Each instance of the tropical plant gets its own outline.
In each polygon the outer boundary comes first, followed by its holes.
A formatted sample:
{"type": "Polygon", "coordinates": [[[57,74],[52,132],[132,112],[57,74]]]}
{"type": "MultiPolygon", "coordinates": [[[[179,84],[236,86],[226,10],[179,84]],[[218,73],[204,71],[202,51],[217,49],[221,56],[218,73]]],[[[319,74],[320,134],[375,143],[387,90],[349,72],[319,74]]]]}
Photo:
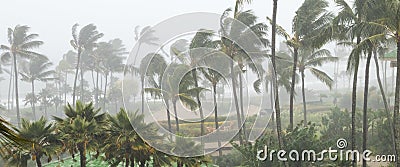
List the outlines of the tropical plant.
{"type": "Polygon", "coordinates": [[[327,63],[337,61],[337,57],[333,57],[328,50],[324,49],[313,51],[309,49],[301,49],[299,55],[299,60],[297,65],[299,69],[299,72],[301,76],[302,90],[303,105],[304,119],[304,126],[307,126],[307,113],[306,106],[305,85],[305,71],[308,70],[319,80],[329,87],[329,89],[331,89],[333,84],[333,80],[329,75],[322,71],[316,68],[321,66],[325,63],[327,63]]]}
{"type": "MultiPolygon", "coordinates": [[[[35,94],[35,82],[36,80],[45,82],[55,79],[50,75],[52,75],[56,72],[53,70],[49,70],[49,69],[52,65],[52,63],[46,58],[34,58],[27,62],[22,61],[21,71],[20,73],[22,77],[21,80],[27,82],[31,84],[32,93],[31,96],[33,97],[37,96],[35,94]]],[[[33,116],[34,120],[36,120],[36,116],[35,107],[36,100],[31,103],[32,107],[33,116]]]]}
{"type": "Polygon", "coordinates": [[[148,124],[144,123],[144,116],[137,113],[127,113],[122,107],[119,112],[114,116],[108,116],[109,125],[106,129],[108,136],[105,143],[108,143],[103,147],[103,151],[107,154],[105,154],[106,160],[110,162],[113,165],[117,165],[124,161],[126,166],[135,166],[135,162],[139,162],[139,166],[144,166],[150,159],[155,150],[148,145],[139,135],[135,129],[141,129],[140,132],[146,131],[147,135],[151,135],[153,136],[152,140],[163,139],[156,134],[157,129],[152,124],[148,124]]]}
{"type": "Polygon", "coordinates": [[[98,32],[96,26],[92,24],[87,25],[82,28],[79,32],[79,34],[78,35],[77,29],[79,25],[78,24],[74,24],[72,28],[72,35],[73,39],[70,42],[71,46],[77,51],[77,60],[75,70],[75,74],[73,90],[73,95],[72,93],[73,99],[73,105],[75,105],[76,92],[78,75],[79,69],[82,68],[80,61],[81,61],[81,56],[82,52],[86,50],[89,51],[93,49],[96,45],[96,41],[100,38],[103,37],[103,34],[98,32]]]}
{"type": "Polygon", "coordinates": [[[87,163],[86,156],[88,153],[88,151],[97,150],[99,149],[99,143],[95,141],[102,139],[100,137],[103,132],[103,128],[106,121],[106,113],[100,113],[100,109],[95,110],[92,103],[84,104],[79,101],[78,100],[74,108],[69,104],[65,107],[64,112],[67,117],[64,119],[58,117],[54,117],[55,121],[56,121],[57,129],[61,135],[61,139],[63,143],[63,150],[69,152],[74,159],[76,153],[79,153],[80,159],[80,166],[85,167],[87,163]]]}
{"type": "Polygon", "coordinates": [[[18,74],[17,59],[22,58],[42,57],[44,56],[31,50],[37,48],[44,42],[35,40],[38,36],[38,34],[27,34],[30,28],[27,26],[22,26],[18,25],[13,29],[8,27],[8,40],[9,46],[3,45],[0,46],[0,49],[5,51],[7,53],[4,53],[2,59],[12,59],[14,70],[13,68],[14,76],[14,81],[15,97],[17,117],[17,121],[19,128],[21,124],[21,120],[19,107],[18,80],[18,74]]]}
{"type": "Polygon", "coordinates": [[[48,157],[48,162],[52,161],[52,156],[55,155],[59,156],[61,150],[60,147],[61,142],[58,137],[55,133],[55,128],[54,124],[50,123],[42,116],[39,120],[32,122],[28,120],[22,119],[22,127],[19,131],[19,135],[24,138],[29,139],[30,142],[27,144],[25,144],[23,149],[27,151],[27,153],[31,155],[31,159],[36,162],[37,166],[40,167],[42,166],[41,158],[44,156],[48,157]]]}
{"type": "Polygon", "coordinates": [[[137,58],[138,55],[142,44],[153,45],[159,45],[155,42],[158,41],[158,37],[154,36],[155,30],[152,29],[151,26],[147,26],[142,29],[139,32],[140,26],[136,26],[135,29],[135,40],[137,41],[138,45],[138,47],[135,56],[134,60],[134,64],[132,65],[135,65],[137,58]]]}

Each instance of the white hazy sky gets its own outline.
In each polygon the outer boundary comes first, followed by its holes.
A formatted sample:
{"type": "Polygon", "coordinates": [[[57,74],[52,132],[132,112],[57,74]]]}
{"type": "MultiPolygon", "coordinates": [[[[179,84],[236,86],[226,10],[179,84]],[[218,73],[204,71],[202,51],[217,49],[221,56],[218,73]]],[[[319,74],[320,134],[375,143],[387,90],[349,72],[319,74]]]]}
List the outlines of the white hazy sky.
{"type": "MultiPolygon", "coordinates": [[[[204,0],[200,1],[186,0],[116,0],[112,1],[108,0],[68,0],[63,1],[45,0],[13,0],[4,2],[1,8],[0,39],[1,44],[7,43],[7,27],[13,27],[18,24],[31,26],[31,33],[37,33],[41,36],[38,38],[46,43],[37,50],[46,55],[55,63],[59,61],[64,53],[71,49],[69,42],[71,38],[71,28],[73,24],[78,23],[82,26],[91,23],[97,25],[99,31],[105,34],[102,40],[107,41],[114,38],[119,38],[123,40],[129,51],[134,46],[134,27],[138,25],[144,26],[149,25],[154,25],[168,18],[181,14],[192,12],[204,12],[221,13],[226,9],[234,6],[235,0],[204,0]]],[[[299,0],[279,0],[279,12],[278,19],[280,24],[290,30],[291,23],[294,13],[303,1],[299,0]]],[[[253,0],[253,4],[245,5],[245,9],[252,9],[259,18],[260,21],[265,21],[265,16],[272,16],[272,0],[253,0]]]]}

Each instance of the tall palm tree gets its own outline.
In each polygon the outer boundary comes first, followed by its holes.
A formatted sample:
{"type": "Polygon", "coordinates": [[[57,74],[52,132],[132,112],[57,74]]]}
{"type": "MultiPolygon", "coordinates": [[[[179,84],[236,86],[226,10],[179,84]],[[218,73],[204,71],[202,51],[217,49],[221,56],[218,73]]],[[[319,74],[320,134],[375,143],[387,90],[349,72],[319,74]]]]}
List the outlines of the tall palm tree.
{"type": "Polygon", "coordinates": [[[278,145],[279,149],[282,149],[284,144],[283,142],[282,135],[281,119],[280,117],[281,113],[280,111],[279,94],[277,80],[277,74],[276,55],[276,44],[277,24],[277,14],[278,4],[278,0],[273,0],[273,6],[272,25],[272,37],[271,43],[272,41],[271,52],[271,61],[273,68],[273,77],[274,97],[275,106],[276,120],[276,127],[277,131],[278,145]]]}
{"type": "Polygon", "coordinates": [[[75,76],[72,97],[73,95],[73,105],[75,105],[76,91],[77,82],[79,69],[81,68],[81,64],[80,61],[82,52],[86,50],[91,50],[96,46],[96,42],[99,38],[103,37],[103,34],[98,32],[96,26],[92,24],[87,25],[80,29],[79,33],[78,35],[77,29],[79,25],[75,24],[72,28],[72,36],[73,38],[70,42],[71,46],[77,51],[77,61],[75,71],[75,76]]]}
{"type": "Polygon", "coordinates": [[[48,157],[48,160],[51,161],[52,155],[56,155],[60,154],[60,150],[59,146],[61,143],[58,137],[55,133],[55,127],[52,123],[48,123],[44,117],[41,117],[40,119],[34,122],[29,121],[22,118],[22,127],[19,132],[20,136],[30,140],[29,144],[24,145],[24,149],[31,155],[31,159],[35,161],[38,167],[42,166],[41,158],[44,156],[48,157]]]}
{"type": "MultiPolygon", "coordinates": [[[[355,0],[352,8],[345,0],[335,0],[335,2],[340,9],[340,11],[337,15],[334,20],[334,24],[345,34],[340,36],[339,40],[346,41],[350,41],[351,44],[355,38],[357,46],[361,42],[362,38],[360,33],[362,31],[357,31],[357,27],[365,21],[364,18],[365,11],[369,10],[369,7],[366,5],[365,0],[355,0]]],[[[348,61],[347,71],[353,73],[352,94],[352,103],[351,114],[352,119],[351,124],[352,124],[351,137],[352,142],[351,147],[352,151],[356,149],[355,133],[355,129],[356,129],[355,125],[357,94],[357,89],[358,71],[359,65],[360,55],[353,54],[349,56],[348,61]]],[[[355,167],[357,162],[353,159],[352,167],[355,167]]]]}
{"type": "Polygon", "coordinates": [[[329,40],[331,35],[329,31],[333,15],[325,9],[330,5],[327,1],[323,0],[306,0],[302,5],[296,12],[296,15],[293,20],[292,36],[289,35],[281,26],[277,25],[277,29],[278,33],[284,37],[287,45],[293,49],[293,62],[291,82],[290,98],[289,109],[290,118],[289,129],[293,130],[293,115],[294,93],[296,79],[297,63],[298,59],[299,49],[304,47],[309,48],[315,48],[317,49],[324,45],[329,40]]]}
{"type": "Polygon", "coordinates": [[[60,133],[64,148],[63,149],[69,152],[74,157],[75,153],[79,152],[80,160],[80,166],[85,167],[87,163],[86,162],[86,155],[90,150],[94,150],[99,149],[97,140],[99,140],[101,135],[103,132],[103,127],[106,121],[106,113],[100,113],[100,109],[95,110],[92,103],[84,104],[79,101],[78,100],[74,108],[69,104],[65,107],[64,112],[67,117],[64,119],[58,117],[54,117],[55,121],[56,121],[57,129],[60,133]]]}
{"type": "Polygon", "coordinates": [[[329,89],[331,89],[333,84],[333,79],[324,72],[316,68],[321,66],[325,63],[334,62],[338,60],[338,58],[336,57],[331,56],[330,51],[328,50],[323,49],[315,51],[308,49],[302,49],[299,53],[299,60],[297,65],[299,69],[300,77],[301,75],[302,91],[303,104],[304,120],[304,126],[307,126],[307,116],[306,105],[305,84],[305,71],[308,70],[319,80],[329,87],[329,89]]]}
{"type": "MultiPolygon", "coordinates": [[[[32,59],[28,62],[24,62],[22,65],[21,71],[20,73],[22,77],[21,80],[26,82],[31,83],[32,95],[33,97],[37,96],[35,94],[35,82],[36,80],[46,82],[54,79],[54,78],[50,76],[52,75],[56,72],[53,70],[49,70],[49,69],[52,65],[52,63],[46,58],[36,58],[32,59]]],[[[35,104],[35,100],[32,104],[32,110],[34,118],[35,121],[36,119],[35,104]]]]}
{"type": "MultiPolygon", "coordinates": [[[[372,16],[372,20],[370,17],[366,23],[361,26],[364,30],[374,30],[380,32],[367,38],[366,41],[373,43],[384,40],[388,37],[392,40],[397,44],[397,65],[400,61],[400,27],[397,25],[400,25],[400,2],[397,0],[387,0],[381,1],[371,0],[368,5],[370,9],[372,4],[373,13],[368,16],[372,16]]],[[[398,117],[400,100],[400,68],[397,66],[397,72],[395,94],[395,98],[393,118],[395,139],[396,140],[395,144],[396,156],[398,153],[399,138],[397,133],[399,125],[398,117]]],[[[397,166],[400,166],[399,158],[397,158],[397,166]]]]}
{"type": "Polygon", "coordinates": [[[142,29],[139,32],[140,26],[136,26],[135,29],[135,40],[136,40],[138,44],[138,48],[136,52],[134,60],[134,64],[132,65],[135,65],[136,61],[138,55],[142,44],[153,45],[160,45],[155,42],[158,41],[158,37],[154,36],[155,31],[150,27],[152,26],[147,26],[142,29]]]}
{"type": "Polygon", "coordinates": [[[8,28],[8,40],[9,46],[3,45],[0,46],[1,51],[5,49],[6,53],[2,55],[11,58],[13,63],[14,80],[15,96],[16,103],[17,121],[19,128],[21,124],[20,119],[19,103],[18,86],[18,76],[17,59],[20,58],[38,57],[42,57],[42,55],[31,50],[37,48],[41,45],[42,45],[43,43],[44,42],[35,40],[38,36],[38,34],[27,34],[30,32],[28,32],[30,28],[27,26],[23,26],[17,25],[14,29],[10,28],[8,28]]]}
{"type": "MultiPolygon", "coordinates": [[[[212,87],[213,96],[214,112],[214,116],[215,128],[218,133],[219,129],[218,111],[217,94],[217,85],[221,82],[226,82],[224,76],[227,76],[229,73],[228,68],[225,67],[229,65],[229,61],[228,58],[223,55],[216,53],[216,55],[211,57],[207,57],[203,59],[204,63],[208,65],[210,68],[205,69],[201,69],[201,71],[207,80],[211,83],[212,87]]],[[[221,146],[221,142],[222,141],[218,140],[218,148],[222,147],[221,146]]],[[[222,154],[222,150],[220,148],[219,151],[219,156],[223,155],[222,154]]]]}

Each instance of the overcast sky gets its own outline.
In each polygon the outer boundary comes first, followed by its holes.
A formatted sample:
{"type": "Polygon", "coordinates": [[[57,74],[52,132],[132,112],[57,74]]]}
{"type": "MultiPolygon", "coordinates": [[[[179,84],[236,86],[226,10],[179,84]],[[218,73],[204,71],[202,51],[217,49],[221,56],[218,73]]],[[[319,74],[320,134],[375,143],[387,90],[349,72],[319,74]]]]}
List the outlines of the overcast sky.
{"type": "MultiPolygon", "coordinates": [[[[71,28],[73,24],[78,23],[83,26],[92,23],[98,26],[98,30],[105,34],[102,40],[107,41],[114,38],[121,38],[129,51],[135,43],[134,38],[134,27],[138,25],[145,26],[150,25],[154,25],[168,18],[181,14],[192,12],[204,12],[221,13],[226,9],[234,6],[235,0],[204,0],[200,1],[186,0],[116,0],[112,1],[108,0],[71,0],[65,1],[43,0],[14,0],[4,2],[1,7],[0,40],[1,44],[7,43],[7,27],[13,27],[18,24],[31,26],[31,33],[38,33],[40,37],[45,43],[38,51],[46,55],[55,63],[59,61],[64,53],[71,49],[69,42],[71,38],[71,28]]],[[[295,10],[301,5],[302,0],[280,0],[278,17],[279,23],[290,30],[291,20],[294,15],[295,10]]],[[[265,21],[265,17],[272,15],[272,0],[253,0],[252,5],[246,5],[244,9],[252,9],[259,18],[260,21],[265,21]]]]}
{"type": "MultiPolygon", "coordinates": [[[[164,20],[177,15],[193,12],[209,12],[221,14],[225,9],[234,7],[235,0],[203,0],[199,1],[189,0],[92,0],[66,0],[62,1],[48,0],[9,0],[2,3],[0,19],[0,44],[7,44],[7,27],[13,27],[18,24],[23,25],[27,25],[31,27],[31,33],[37,33],[41,36],[38,38],[46,43],[37,50],[50,58],[52,62],[57,65],[63,54],[72,49],[69,43],[71,39],[71,28],[73,24],[78,23],[82,26],[93,23],[97,26],[99,31],[106,35],[100,41],[107,41],[111,39],[118,38],[122,39],[129,52],[135,44],[134,36],[134,28],[138,25],[142,26],[155,25],[164,20]]],[[[286,30],[291,31],[291,21],[296,11],[304,0],[279,0],[278,17],[278,24],[282,25],[286,30]]],[[[272,16],[272,0],[253,0],[251,5],[246,4],[244,9],[251,9],[259,17],[259,21],[266,22],[265,16],[272,16]]],[[[29,87],[21,90],[23,94],[30,91],[29,87]]],[[[331,4],[331,10],[334,11],[333,0],[330,0],[331,4]]],[[[0,91],[0,97],[4,97],[5,91],[0,91]]],[[[3,86],[7,81],[2,81],[3,86]]]]}

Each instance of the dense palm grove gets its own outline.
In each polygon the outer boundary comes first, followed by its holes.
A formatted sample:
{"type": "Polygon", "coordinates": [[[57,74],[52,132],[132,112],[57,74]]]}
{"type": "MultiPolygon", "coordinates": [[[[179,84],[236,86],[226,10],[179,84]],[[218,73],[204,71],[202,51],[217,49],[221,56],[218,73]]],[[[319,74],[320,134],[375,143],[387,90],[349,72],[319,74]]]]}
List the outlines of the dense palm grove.
{"type": "MultiPolygon", "coordinates": [[[[1,63],[4,77],[9,75],[8,100],[1,113],[9,119],[0,118],[0,166],[50,166],[55,163],[64,167],[64,161],[71,158],[81,166],[87,166],[96,160],[104,161],[107,166],[262,166],[339,166],[374,165],[366,161],[331,161],[327,158],[316,162],[299,161],[285,162],[267,160],[262,162],[256,158],[257,152],[267,146],[272,149],[289,150],[313,150],[320,151],[336,145],[336,139],[345,138],[351,150],[372,150],[374,155],[385,154],[398,156],[400,140],[399,136],[400,68],[394,66],[392,86],[388,85],[386,70],[378,61],[391,51],[395,49],[395,61],[400,62],[400,0],[357,0],[350,2],[343,0],[333,0],[339,12],[329,11],[329,0],[304,0],[293,19],[291,31],[279,25],[278,15],[280,6],[278,0],[272,0],[270,4],[273,9],[272,17],[259,18],[250,10],[245,10],[245,6],[252,0],[236,0],[233,8],[226,9],[222,14],[219,33],[201,29],[189,40],[180,38],[170,46],[168,54],[161,46],[161,53],[149,53],[140,56],[138,51],[133,53],[134,58],[143,57],[134,64],[124,64],[129,53],[120,39],[114,39],[107,42],[102,41],[103,35],[93,23],[85,26],[72,25],[71,50],[64,54],[63,58],[56,66],[44,55],[36,51],[45,42],[38,40],[39,35],[30,32],[30,26],[18,25],[7,30],[8,43],[1,45],[1,63]],[[233,148],[227,152],[220,149],[215,154],[193,157],[172,156],[180,152],[201,150],[206,141],[197,142],[175,138],[177,144],[168,146],[169,153],[158,151],[136,133],[138,129],[146,129],[146,135],[155,140],[171,140],[168,136],[159,134],[156,124],[144,122],[147,110],[145,106],[146,97],[161,101],[167,120],[160,123],[170,132],[188,137],[203,136],[212,132],[209,128],[219,131],[222,120],[230,120],[239,131],[230,144],[233,148]],[[255,121],[255,116],[246,117],[246,105],[244,101],[247,88],[244,76],[249,74],[255,77],[252,89],[256,92],[270,95],[267,99],[273,113],[268,126],[257,140],[250,142],[250,127],[255,121]],[[320,105],[313,104],[307,100],[310,89],[305,85],[310,74],[324,84],[331,91],[320,94],[320,105]],[[199,112],[199,124],[191,124],[179,119],[179,103],[199,112]],[[225,118],[224,96],[226,89],[230,89],[235,119],[225,118]],[[240,44],[226,37],[233,34],[239,39],[244,39],[248,33],[255,33],[257,40],[246,39],[246,45],[255,55],[251,56],[240,44]],[[31,92],[19,98],[20,81],[31,84],[31,92]],[[212,56],[199,58],[203,53],[194,52],[198,47],[211,49],[212,56]],[[378,87],[372,86],[370,66],[375,66],[378,87]],[[204,103],[212,103],[212,115],[206,118],[204,103]],[[349,82],[347,88],[337,89],[341,77],[349,82]],[[333,54],[325,46],[333,44],[342,49],[333,54]],[[327,64],[335,64],[333,79],[327,72],[327,64]],[[212,95],[210,101],[200,100],[208,93],[212,95]],[[278,50],[277,44],[281,38],[285,47],[278,50]],[[47,83],[40,91],[35,86],[39,83],[47,83]],[[129,85],[131,89],[122,91],[122,83],[129,85]],[[138,80],[122,79],[123,75],[132,76],[138,80]],[[340,58],[345,56],[347,64],[341,66],[340,58]],[[232,18],[243,23],[245,27],[237,26],[232,18]],[[333,103],[323,103],[323,98],[331,99],[333,103]],[[124,104],[122,99],[131,102],[132,106],[124,104]],[[204,68],[204,63],[217,68],[204,68]],[[339,74],[339,66],[347,68],[339,74]]],[[[138,49],[145,45],[159,45],[151,27],[135,28],[138,49]]],[[[379,164],[387,166],[400,166],[400,160],[379,164]]],[[[215,139],[218,148],[222,147],[220,139],[215,139]]]]}

